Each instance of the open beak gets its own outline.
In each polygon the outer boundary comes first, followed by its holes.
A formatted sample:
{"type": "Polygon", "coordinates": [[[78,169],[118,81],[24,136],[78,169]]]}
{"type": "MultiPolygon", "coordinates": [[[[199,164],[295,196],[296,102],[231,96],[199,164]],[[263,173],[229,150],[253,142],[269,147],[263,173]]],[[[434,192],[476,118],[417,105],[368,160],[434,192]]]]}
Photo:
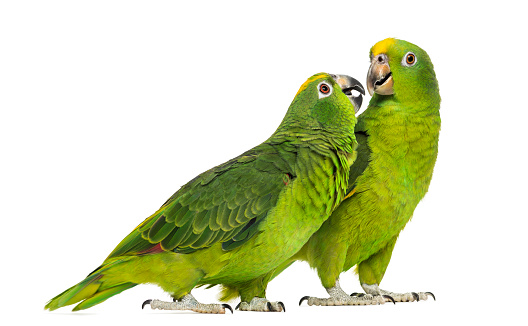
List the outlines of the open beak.
{"type": "Polygon", "coordinates": [[[393,80],[391,71],[388,62],[388,58],[386,54],[382,53],[378,55],[373,57],[371,63],[367,77],[367,87],[368,91],[371,96],[375,93],[382,95],[390,95],[394,93],[393,88],[393,80]]]}
{"type": "Polygon", "coordinates": [[[331,74],[332,78],[339,84],[344,94],[347,96],[354,106],[355,112],[356,114],[360,110],[362,103],[363,95],[365,95],[365,91],[361,83],[355,79],[347,75],[341,75],[331,74]]]}

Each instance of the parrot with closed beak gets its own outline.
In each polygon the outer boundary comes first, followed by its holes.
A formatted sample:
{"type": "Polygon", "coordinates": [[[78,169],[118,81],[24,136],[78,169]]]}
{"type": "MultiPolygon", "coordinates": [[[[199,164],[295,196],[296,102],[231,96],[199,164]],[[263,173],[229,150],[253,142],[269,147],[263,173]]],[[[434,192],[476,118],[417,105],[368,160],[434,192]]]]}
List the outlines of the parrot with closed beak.
{"type": "MultiPolygon", "coordinates": [[[[202,304],[192,296],[191,290],[197,286],[222,284],[234,288],[244,289],[269,273],[298,251],[329,216],[346,195],[350,168],[356,158],[355,113],[361,105],[363,88],[358,81],[349,76],[320,73],[309,78],[300,88],[280,125],[268,140],[235,158],[200,174],[183,186],[153,214],[141,223],[125,237],[101,264],[83,280],[53,298],[45,305],[45,309],[52,310],[77,303],[73,311],[87,309],[139,284],[147,283],[156,284],[171,295],[174,301],[146,300],[143,307],[149,303],[152,309],[187,310],[204,313],[225,313],[226,309],[232,310],[228,304],[202,304]]],[[[265,289],[259,289],[245,295],[244,310],[265,311],[282,311],[285,306],[280,302],[270,303],[265,297],[265,289]]]]}

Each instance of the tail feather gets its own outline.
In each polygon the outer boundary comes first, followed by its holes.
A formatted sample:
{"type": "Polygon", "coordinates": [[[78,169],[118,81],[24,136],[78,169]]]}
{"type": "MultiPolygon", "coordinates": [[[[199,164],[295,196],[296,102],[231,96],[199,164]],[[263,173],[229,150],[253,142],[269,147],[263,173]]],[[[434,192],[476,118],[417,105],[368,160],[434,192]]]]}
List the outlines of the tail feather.
{"type": "Polygon", "coordinates": [[[67,306],[78,302],[91,296],[96,293],[100,286],[101,286],[101,282],[98,282],[102,275],[97,273],[90,275],[85,279],[79,283],[71,287],[60,294],[53,298],[46,304],[45,309],[52,311],[61,307],[67,306]]]}
{"type": "Polygon", "coordinates": [[[108,284],[104,278],[104,272],[116,264],[123,262],[118,260],[101,266],[89,275],[82,281],[66,290],[53,298],[45,305],[44,309],[52,311],[62,307],[74,304],[80,301],[83,301],[72,310],[76,311],[86,309],[104,301],[112,296],[117,294],[138,284],[124,281],[122,283],[114,284],[108,284]]]}
{"type": "Polygon", "coordinates": [[[121,293],[123,291],[132,288],[138,284],[129,282],[123,284],[111,287],[99,292],[96,292],[92,295],[73,308],[73,311],[77,311],[86,309],[98,304],[117,294],[121,293]]]}

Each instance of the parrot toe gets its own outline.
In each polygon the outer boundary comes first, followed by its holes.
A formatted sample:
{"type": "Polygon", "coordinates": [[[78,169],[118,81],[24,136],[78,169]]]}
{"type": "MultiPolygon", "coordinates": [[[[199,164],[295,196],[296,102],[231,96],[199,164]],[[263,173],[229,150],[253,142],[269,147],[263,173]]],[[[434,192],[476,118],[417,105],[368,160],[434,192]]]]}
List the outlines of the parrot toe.
{"type": "Polygon", "coordinates": [[[361,296],[333,297],[325,298],[310,297],[308,296],[303,297],[298,305],[301,305],[303,301],[307,301],[308,306],[342,306],[355,305],[378,305],[383,304],[387,302],[395,302],[390,296],[382,295],[384,296],[379,295],[375,296],[371,295],[363,295],[361,296]]]}
{"type": "Polygon", "coordinates": [[[286,312],[285,305],[280,301],[276,302],[269,302],[267,303],[268,311],[279,312],[283,311],[286,312]]]}
{"type": "Polygon", "coordinates": [[[237,305],[236,309],[240,309],[242,311],[250,311],[271,312],[279,312],[286,311],[285,306],[282,302],[278,301],[279,302],[271,302],[264,298],[255,297],[249,303],[245,302],[241,302],[237,305]]]}
{"type": "Polygon", "coordinates": [[[393,302],[394,305],[395,303],[395,302],[394,298],[390,297],[392,296],[386,295],[382,295],[383,298],[384,296],[384,298],[389,300],[393,302]]]}
{"type": "Polygon", "coordinates": [[[179,300],[174,299],[174,302],[167,302],[159,300],[147,300],[143,303],[142,308],[144,308],[146,304],[150,304],[151,309],[170,310],[188,310],[200,313],[221,314],[225,314],[225,310],[228,309],[233,313],[233,310],[230,305],[226,304],[204,304],[197,301],[191,294],[187,294],[179,300]]]}
{"type": "Polygon", "coordinates": [[[305,300],[309,306],[315,305],[318,306],[334,306],[357,305],[378,305],[383,304],[387,302],[391,302],[395,303],[395,301],[390,295],[378,294],[372,295],[374,294],[354,293],[349,296],[341,289],[338,281],[336,281],[335,287],[327,288],[327,291],[330,296],[329,298],[319,298],[307,296],[301,298],[299,305],[301,305],[305,300]]]}
{"type": "MultiPolygon", "coordinates": [[[[365,296],[367,294],[363,293],[354,292],[349,296],[354,297],[361,298],[365,296]]],[[[395,305],[395,300],[389,295],[382,295],[383,298],[387,299],[386,302],[392,301],[395,305]]]]}
{"type": "Polygon", "coordinates": [[[233,315],[233,310],[231,306],[227,304],[222,304],[222,307],[225,309],[229,309],[233,315]]]}
{"type": "MultiPolygon", "coordinates": [[[[427,300],[430,295],[435,301],[437,300],[432,292],[416,292],[400,293],[396,293],[380,289],[377,284],[368,285],[366,284],[362,284],[363,288],[367,294],[375,295],[380,294],[387,296],[391,298],[393,302],[414,302],[423,301],[427,300]]],[[[359,295],[356,293],[354,293],[350,296],[359,295]]]]}
{"type": "Polygon", "coordinates": [[[306,301],[311,297],[309,296],[305,296],[301,298],[299,302],[299,306],[301,306],[301,304],[305,301],[306,301]]]}
{"type": "Polygon", "coordinates": [[[142,305],[142,308],[143,310],[146,305],[151,303],[153,301],[150,299],[146,300],[145,300],[142,305]]]}
{"type": "Polygon", "coordinates": [[[434,296],[431,292],[417,292],[399,293],[395,293],[383,290],[382,289],[382,293],[385,295],[391,296],[395,302],[416,302],[423,301],[427,300],[429,295],[435,300],[436,300],[434,296]]]}

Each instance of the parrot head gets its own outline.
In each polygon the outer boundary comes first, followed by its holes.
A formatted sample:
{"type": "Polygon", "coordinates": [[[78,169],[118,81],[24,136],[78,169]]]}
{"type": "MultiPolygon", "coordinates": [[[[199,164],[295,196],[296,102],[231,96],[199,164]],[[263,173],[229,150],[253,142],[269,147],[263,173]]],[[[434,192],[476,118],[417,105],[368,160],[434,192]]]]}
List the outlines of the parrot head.
{"type": "Polygon", "coordinates": [[[355,113],[360,109],[362,102],[362,97],[365,93],[364,89],[360,82],[350,76],[320,73],[312,76],[301,86],[290,106],[281,126],[296,126],[305,129],[335,129],[345,126],[354,128],[355,120],[355,113]]]}
{"type": "Polygon", "coordinates": [[[433,65],[427,53],[419,47],[411,43],[405,41],[392,38],[388,38],[379,42],[372,47],[370,51],[370,57],[371,63],[367,77],[367,88],[370,95],[393,96],[400,102],[418,102],[422,100],[434,99],[439,98],[438,84],[436,78],[433,65]]]}

